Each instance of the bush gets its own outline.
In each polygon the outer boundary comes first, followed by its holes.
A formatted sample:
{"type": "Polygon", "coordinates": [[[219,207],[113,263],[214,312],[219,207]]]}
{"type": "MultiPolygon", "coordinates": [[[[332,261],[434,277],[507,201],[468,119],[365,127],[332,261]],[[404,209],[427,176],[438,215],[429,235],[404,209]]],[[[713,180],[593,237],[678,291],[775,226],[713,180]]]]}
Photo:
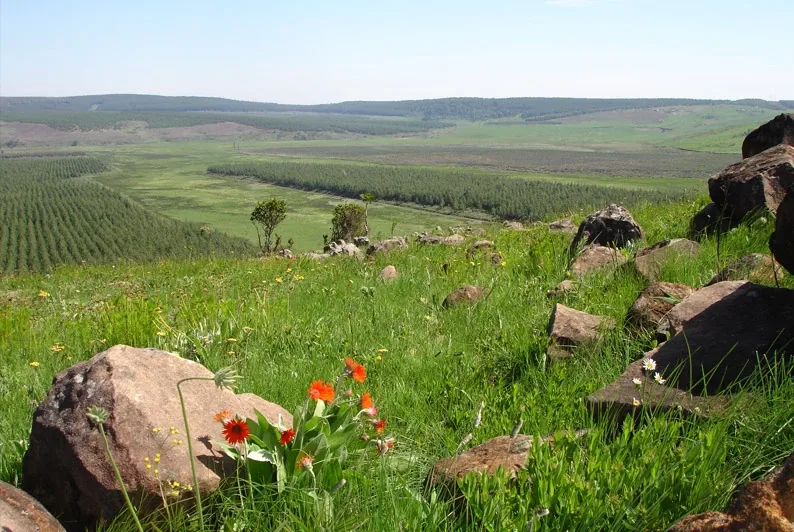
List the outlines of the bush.
{"type": "Polygon", "coordinates": [[[343,204],[335,207],[332,219],[332,231],[331,240],[336,240],[343,239],[347,241],[351,241],[358,236],[365,236],[367,231],[366,222],[366,209],[362,206],[354,204],[343,204]]]}

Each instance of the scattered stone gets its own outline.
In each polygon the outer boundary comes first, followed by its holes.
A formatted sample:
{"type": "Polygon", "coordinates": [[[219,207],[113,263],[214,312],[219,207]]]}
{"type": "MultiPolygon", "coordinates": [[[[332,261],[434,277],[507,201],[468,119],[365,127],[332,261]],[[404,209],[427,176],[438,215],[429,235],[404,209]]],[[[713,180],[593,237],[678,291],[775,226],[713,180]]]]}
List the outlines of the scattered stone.
{"type": "Polygon", "coordinates": [[[444,301],[443,306],[448,307],[460,305],[467,305],[472,304],[483,298],[483,290],[480,286],[464,285],[462,287],[454,291],[447,296],[444,301]]]}
{"type": "MultiPolygon", "coordinates": [[[[176,383],[181,379],[191,377],[213,378],[213,373],[199,364],[163,351],[117,345],[56,375],[48,395],[36,409],[28,449],[23,460],[23,488],[35,497],[71,530],[93,528],[101,520],[113,518],[123,506],[123,498],[96,426],[87,419],[86,412],[90,406],[104,407],[110,415],[105,425],[112,453],[131,498],[144,514],[160,505],[160,481],[176,481],[185,487],[192,484],[190,460],[176,383]],[[154,474],[159,453],[159,480],[154,474]],[[156,465],[146,469],[146,463],[156,465]]],[[[211,380],[186,382],[182,387],[190,426],[197,473],[202,494],[212,493],[225,476],[234,475],[235,463],[210,442],[223,441],[221,424],[213,420],[213,414],[227,409],[243,417],[252,417],[256,408],[273,423],[291,426],[293,417],[286,410],[253,394],[238,394],[218,388],[211,380]]],[[[181,491],[172,503],[191,498],[189,491],[181,491]]]]}
{"type": "Polygon", "coordinates": [[[368,236],[356,236],[358,237],[354,237],[353,242],[357,247],[362,247],[371,245],[370,244],[370,240],[368,236]]]}
{"type": "MultiPolygon", "coordinates": [[[[492,439],[480,445],[467,450],[459,455],[441,459],[435,463],[427,478],[427,484],[429,488],[442,487],[457,498],[460,494],[457,484],[458,480],[472,473],[494,475],[500,468],[513,478],[525,466],[529,451],[535,442],[535,437],[529,435],[519,434],[514,437],[506,436],[500,436],[492,439]]],[[[538,443],[542,445],[548,444],[553,446],[555,442],[555,434],[538,439],[538,443]]],[[[574,432],[564,432],[567,437],[578,438],[588,433],[587,429],[582,429],[574,432]]]]}
{"type": "Polygon", "coordinates": [[[64,528],[38,501],[23,491],[7,483],[0,481],[0,529],[4,532],[64,532],[64,528]]]}
{"type": "Polygon", "coordinates": [[[577,229],[573,223],[572,219],[560,219],[549,224],[549,229],[551,232],[576,233],[577,229]]]}
{"type": "Polygon", "coordinates": [[[681,238],[668,240],[661,241],[651,246],[642,249],[637,252],[634,259],[634,264],[637,271],[648,280],[652,281],[656,281],[659,277],[662,266],[670,261],[686,258],[690,258],[695,256],[699,249],[699,244],[691,240],[681,238]]]}
{"type": "Polygon", "coordinates": [[[466,227],[465,232],[467,235],[476,236],[481,236],[485,234],[486,232],[483,228],[475,227],[466,227]]]}
{"type": "Polygon", "coordinates": [[[689,233],[690,238],[699,239],[703,234],[711,235],[717,232],[724,232],[731,228],[733,224],[729,216],[718,206],[713,202],[708,204],[696,214],[690,222],[689,233]]]}
{"type": "Polygon", "coordinates": [[[763,480],[748,483],[738,491],[724,512],[708,512],[686,517],[670,528],[668,532],[743,532],[748,531],[781,532],[791,532],[794,528],[794,453],[792,453],[783,466],[763,480]]]}
{"type": "Polygon", "coordinates": [[[748,280],[760,284],[774,284],[776,279],[780,279],[784,277],[785,271],[775,262],[771,256],[758,253],[754,253],[733,261],[714,276],[705,286],[710,286],[719,282],[728,281],[748,280]]]}
{"type": "Polygon", "coordinates": [[[575,290],[576,286],[572,280],[566,279],[561,282],[552,289],[547,292],[547,297],[550,298],[562,296],[575,290]]]}
{"type": "Polygon", "coordinates": [[[487,260],[489,260],[492,264],[497,265],[501,265],[503,261],[503,259],[502,255],[498,252],[491,252],[493,253],[486,254],[487,260]]]}
{"type": "Polygon", "coordinates": [[[742,145],[742,158],[748,158],[754,156],[770,148],[780,144],[786,144],[794,147],[794,117],[790,114],[780,114],[770,121],[762,125],[747,135],[742,145]]]}
{"type": "Polygon", "coordinates": [[[465,236],[458,234],[454,234],[447,236],[441,236],[423,233],[416,240],[421,244],[438,244],[450,246],[453,246],[461,244],[466,240],[465,236]]]}
{"type": "Polygon", "coordinates": [[[303,255],[305,259],[314,260],[325,260],[331,256],[325,253],[312,252],[308,252],[303,255]]]}
{"type": "Polygon", "coordinates": [[[794,147],[786,145],[779,145],[730,166],[709,180],[709,195],[718,208],[731,218],[734,223],[739,222],[747,216],[764,208],[768,208],[771,212],[776,213],[779,205],[788,191],[794,189],[794,147]]]}
{"type": "Polygon", "coordinates": [[[514,231],[523,231],[524,227],[522,223],[517,221],[505,221],[504,223],[504,227],[509,230],[514,231]]]}
{"type": "Polygon", "coordinates": [[[398,277],[398,273],[396,267],[392,265],[388,265],[383,268],[379,274],[378,279],[385,281],[390,281],[395,279],[398,277]]]}
{"type": "Polygon", "coordinates": [[[770,237],[769,246],[776,260],[791,273],[794,274],[794,190],[792,190],[779,206],[777,213],[775,231],[770,237]]]}
{"type": "Polygon", "coordinates": [[[685,323],[704,311],[715,303],[729,296],[744,286],[747,281],[725,281],[708,286],[694,292],[685,298],[664,315],[657,328],[656,337],[659,342],[665,341],[682,330],[685,323]]]}
{"type": "Polygon", "coordinates": [[[627,316],[627,323],[638,329],[644,329],[655,330],[663,318],[674,306],[693,293],[694,289],[682,284],[658,282],[651,285],[642,291],[629,310],[627,316]]]}
{"type": "Polygon", "coordinates": [[[602,328],[609,327],[614,327],[615,323],[611,318],[593,315],[570,308],[558,303],[554,307],[548,327],[548,334],[554,346],[563,350],[551,349],[556,358],[563,357],[570,357],[574,347],[585,343],[595,341],[601,336],[602,328]]]}
{"type": "Polygon", "coordinates": [[[394,236],[384,240],[376,242],[369,246],[366,254],[371,255],[378,253],[385,253],[397,249],[408,249],[408,242],[406,238],[402,236],[394,236]]]}
{"type": "Polygon", "coordinates": [[[288,249],[282,249],[278,252],[278,256],[284,258],[292,260],[294,257],[293,253],[288,249]]]}
{"type": "Polygon", "coordinates": [[[343,240],[339,240],[330,243],[327,248],[328,254],[331,256],[341,256],[352,257],[358,259],[363,259],[363,254],[359,248],[353,243],[347,243],[343,240]]]}
{"type": "Polygon", "coordinates": [[[593,271],[606,267],[616,268],[626,263],[627,259],[616,249],[598,245],[593,245],[584,249],[575,259],[570,267],[570,272],[575,276],[580,278],[593,271]]]}
{"type": "Polygon", "coordinates": [[[632,241],[643,240],[643,231],[633,218],[627,209],[616,204],[610,204],[605,208],[590,215],[581,223],[571,245],[571,251],[582,245],[595,244],[620,248],[624,247],[632,241]]]}
{"type": "Polygon", "coordinates": [[[474,255],[479,252],[489,249],[493,248],[494,244],[491,240],[476,240],[469,249],[467,254],[470,256],[474,255]]]}

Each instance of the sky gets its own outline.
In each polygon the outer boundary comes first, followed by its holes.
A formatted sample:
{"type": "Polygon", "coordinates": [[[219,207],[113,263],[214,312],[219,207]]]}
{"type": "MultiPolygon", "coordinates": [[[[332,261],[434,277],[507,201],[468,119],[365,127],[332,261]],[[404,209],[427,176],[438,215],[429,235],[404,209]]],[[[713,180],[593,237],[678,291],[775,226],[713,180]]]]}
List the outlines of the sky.
{"type": "Polygon", "coordinates": [[[359,100],[395,100],[462,96],[485,97],[677,97],[723,99],[760,98],[769,100],[794,99],[794,67],[790,23],[794,18],[794,1],[666,0],[372,1],[176,1],[0,0],[0,96],[59,96],[118,93],[213,96],[255,101],[304,104],[359,100]]]}

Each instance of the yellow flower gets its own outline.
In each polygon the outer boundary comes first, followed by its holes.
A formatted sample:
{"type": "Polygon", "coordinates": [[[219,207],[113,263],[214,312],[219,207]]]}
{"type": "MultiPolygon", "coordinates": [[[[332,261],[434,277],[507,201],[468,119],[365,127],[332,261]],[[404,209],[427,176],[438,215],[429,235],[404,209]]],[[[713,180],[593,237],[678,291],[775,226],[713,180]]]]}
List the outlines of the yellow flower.
{"type": "Polygon", "coordinates": [[[283,279],[280,277],[276,277],[275,280],[276,283],[279,284],[283,282],[283,279]]]}
{"type": "Polygon", "coordinates": [[[432,319],[431,316],[427,315],[424,316],[426,317],[424,317],[426,321],[430,321],[432,319]]]}
{"type": "Polygon", "coordinates": [[[378,349],[377,352],[383,354],[388,352],[388,349],[384,348],[380,348],[382,349],[378,349]]]}
{"type": "Polygon", "coordinates": [[[290,273],[292,272],[292,268],[290,267],[289,266],[286,270],[286,273],[290,273]]]}
{"type": "Polygon", "coordinates": [[[50,297],[50,293],[47,292],[43,290],[40,290],[37,297],[44,298],[50,297]]]}
{"type": "Polygon", "coordinates": [[[376,361],[380,361],[382,360],[382,356],[378,355],[378,357],[377,355],[375,359],[376,361]]]}
{"type": "Polygon", "coordinates": [[[30,363],[29,361],[29,366],[33,367],[35,368],[40,366],[40,363],[37,361],[31,361],[30,363]]]}
{"type": "Polygon", "coordinates": [[[147,463],[145,467],[147,468],[145,469],[150,469],[152,468],[151,464],[149,464],[147,463]]]}
{"type": "Polygon", "coordinates": [[[178,429],[172,426],[170,428],[170,434],[173,435],[177,434],[178,433],[178,429]]]}
{"type": "Polygon", "coordinates": [[[236,343],[238,339],[231,337],[227,339],[227,342],[232,343],[236,343]]]}
{"type": "Polygon", "coordinates": [[[475,266],[475,262],[471,261],[470,260],[470,265],[473,266],[475,266]]]}
{"type": "Polygon", "coordinates": [[[49,349],[53,352],[60,352],[64,350],[65,346],[61,344],[57,343],[54,343],[49,349]]]}
{"type": "Polygon", "coordinates": [[[507,262],[503,260],[503,262],[502,260],[500,264],[503,268],[504,267],[507,265],[507,262]]]}
{"type": "Polygon", "coordinates": [[[294,280],[297,281],[301,281],[305,279],[305,277],[301,275],[296,275],[295,277],[294,275],[294,280]]]}
{"type": "Polygon", "coordinates": [[[227,356],[231,357],[235,355],[235,351],[228,351],[227,354],[227,356]]]}
{"type": "Polygon", "coordinates": [[[163,331],[157,331],[156,335],[162,337],[166,336],[166,333],[163,331]]]}
{"type": "Polygon", "coordinates": [[[152,432],[156,434],[157,433],[161,432],[162,429],[160,428],[154,428],[153,427],[152,432]]]}

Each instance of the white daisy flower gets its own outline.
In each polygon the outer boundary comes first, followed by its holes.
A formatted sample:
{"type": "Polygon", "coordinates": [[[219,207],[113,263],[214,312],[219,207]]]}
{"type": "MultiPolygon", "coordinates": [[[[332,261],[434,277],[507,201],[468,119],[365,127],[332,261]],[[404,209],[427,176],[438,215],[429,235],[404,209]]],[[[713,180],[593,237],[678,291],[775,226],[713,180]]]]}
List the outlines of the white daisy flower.
{"type": "Polygon", "coordinates": [[[634,384],[634,385],[638,387],[642,385],[642,380],[639,378],[633,378],[632,381],[634,384]]]}
{"type": "Polygon", "coordinates": [[[660,373],[656,372],[654,376],[654,380],[659,384],[661,385],[665,384],[666,380],[667,379],[664,379],[660,373]]]}
{"type": "Polygon", "coordinates": [[[643,361],[643,369],[650,372],[651,371],[655,371],[657,366],[655,361],[651,358],[645,358],[643,361]]]}

